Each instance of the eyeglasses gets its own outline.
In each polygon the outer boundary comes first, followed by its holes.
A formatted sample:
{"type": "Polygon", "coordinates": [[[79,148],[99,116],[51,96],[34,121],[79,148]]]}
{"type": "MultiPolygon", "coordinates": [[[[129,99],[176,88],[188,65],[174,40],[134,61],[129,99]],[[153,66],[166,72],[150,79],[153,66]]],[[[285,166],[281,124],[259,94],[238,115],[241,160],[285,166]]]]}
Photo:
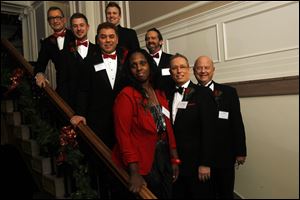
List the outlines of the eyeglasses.
{"type": "Polygon", "coordinates": [[[48,21],[54,21],[56,18],[56,20],[60,20],[65,17],[61,16],[59,16],[51,17],[53,16],[49,17],[48,16],[48,21]]]}
{"type": "Polygon", "coordinates": [[[173,71],[182,70],[188,70],[189,68],[189,66],[185,66],[181,65],[179,66],[172,66],[169,68],[173,71]]]}

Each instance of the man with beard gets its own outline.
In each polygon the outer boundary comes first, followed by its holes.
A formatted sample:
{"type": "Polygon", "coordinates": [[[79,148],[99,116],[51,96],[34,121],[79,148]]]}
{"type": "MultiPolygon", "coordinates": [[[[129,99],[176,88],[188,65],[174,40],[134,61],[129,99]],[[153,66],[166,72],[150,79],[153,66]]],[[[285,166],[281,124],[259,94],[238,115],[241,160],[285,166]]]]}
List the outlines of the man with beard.
{"type": "Polygon", "coordinates": [[[170,77],[169,65],[170,57],[173,55],[164,52],[162,51],[163,39],[162,35],[159,30],[155,28],[152,28],[147,31],[145,38],[146,46],[150,54],[154,60],[159,69],[159,76],[161,89],[166,93],[167,98],[170,97],[170,96],[175,85],[173,80],[171,76],[170,77]]]}

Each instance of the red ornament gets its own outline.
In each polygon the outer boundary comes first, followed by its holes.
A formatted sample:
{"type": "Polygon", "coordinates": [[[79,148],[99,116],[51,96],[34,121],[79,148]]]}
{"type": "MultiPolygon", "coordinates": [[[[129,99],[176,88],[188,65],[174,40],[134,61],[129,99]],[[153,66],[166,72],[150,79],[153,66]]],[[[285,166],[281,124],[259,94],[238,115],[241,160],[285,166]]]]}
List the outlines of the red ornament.
{"type": "Polygon", "coordinates": [[[16,68],[13,72],[11,77],[10,78],[11,82],[12,82],[10,86],[9,86],[7,91],[4,94],[4,96],[6,96],[15,89],[19,86],[22,80],[22,78],[24,74],[24,73],[23,69],[19,68],[16,68]]]}

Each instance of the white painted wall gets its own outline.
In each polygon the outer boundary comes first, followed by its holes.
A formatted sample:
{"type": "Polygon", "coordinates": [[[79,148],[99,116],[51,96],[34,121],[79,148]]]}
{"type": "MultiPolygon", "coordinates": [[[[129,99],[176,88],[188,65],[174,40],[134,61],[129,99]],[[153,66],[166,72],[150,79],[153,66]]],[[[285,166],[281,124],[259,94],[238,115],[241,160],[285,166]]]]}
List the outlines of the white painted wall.
{"type": "Polygon", "coordinates": [[[235,191],[244,198],[251,199],[299,199],[299,95],[287,95],[283,96],[265,97],[241,98],[241,108],[245,125],[248,156],[245,165],[241,166],[236,172],[236,178],[235,191]]]}
{"type": "MultiPolygon", "coordinates": [[[[161,32],[164,38],[164,50],[173,54],[178,52],[187,56],[191,66],[199,55],[208,55],[212,57],[216,65],[215,80],[221,83],[263,79],[299,75],[299,1],[257,1],[253,2],[245,1],[237,1],[232,3],[171,24],[167,24],[161,27],[157,27],[161,32]]],[[[245,165],[240,167],[237,171],[235,190],[242,198],[264,198],[269,199],[276,198],[299,198],[299,95],[247,98],[241,98],[241,107],[246,130],[248,157],[245,165]]],[[[144,33],[138,35],[141,47],[145,48],[144,33]]]]}
{"type": "MultiPolygon", "coordinates": [[[[199,55],[207,55],[213,58],[217,71],[214,79],[219,82],[230,82],[252,80],[299,75],[299,1],[273,1],[269,2],[265,1],[256,2],[242,1],[238,1],[188,18],[177,22],[160,27],[157,27],[161,32],[164,38],[164,50],[173,54],[177,52],[186,55],[191,66],[199,55]]],[[[144,33],[138,35],[141,47],[145,48],[144,33]]]]}
{"type": "MultiPolygon", "coordinates": [[[[192,66],[197,56],[204,54],[209,55],[215,60],[216,72],[215,80],[219,82],[231,82],[300,75],[299,73],[299,1],[257,1],[253,2],[245,1],[239,1],[224,6],[165,26],[157,27],[161,32],[165,40],[164,50],[171,53],[179,52],[187,56],[192,66]]],[[[241,98],[241,107],[246,130],[248,153],[246,164],[237,170],[235,191],[244,198],[299,198],[299,95],[246,98],[241,98]]],[[[97,9],[89,4],[81,4],[87,14],[97,12],[97,9]]],[[[141,47],[145,47],[144,37],[145,33],[138,35],[141,47]]],[[[98,20],[92,14],[88,17],[94,17],[94,23],[98,20]]],[[[97,25],[89,23],[92,27],[97,25]]],[[[135,16],[131,14],[131,18],[135,16]]]]}

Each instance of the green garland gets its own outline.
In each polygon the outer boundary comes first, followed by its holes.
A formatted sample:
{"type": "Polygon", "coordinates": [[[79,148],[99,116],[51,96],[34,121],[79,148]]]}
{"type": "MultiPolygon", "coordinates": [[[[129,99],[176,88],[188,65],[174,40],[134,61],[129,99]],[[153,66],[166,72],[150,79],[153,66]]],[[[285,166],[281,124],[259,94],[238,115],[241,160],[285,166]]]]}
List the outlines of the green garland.
{"type": "MultiPolygon", "coordinates": [[[[58,152],[62,150],[62,148],[59,143],[59,131],[51,126],[48,122],[42,119],[40,112],[36,109],[38,104],[37,99],[38,98],[34,98],[31,87],[30,86],[29,81],[24,78],[21,83],[17,88],[18,93],[19,91],[19,99],[18,103],[19,107],[25,118],[27,122],[31,127],[32,138],[35,139],[41,148],[41,154],[49,156],[58,154],[58,152]]],[[[90,186],[90,181],[87,168],[88,170],[87,164],[82,164],[82,160],[84,156],[79,150],[80,149],[75,149],[68,144],[64,149],[66,156],[65,162],[69,164],[73,169],[73,177],[76,183],[76,191],[71,194],[71,198],[76,199],[89,199],[96,198],[97,193],[90,186]]]]}

